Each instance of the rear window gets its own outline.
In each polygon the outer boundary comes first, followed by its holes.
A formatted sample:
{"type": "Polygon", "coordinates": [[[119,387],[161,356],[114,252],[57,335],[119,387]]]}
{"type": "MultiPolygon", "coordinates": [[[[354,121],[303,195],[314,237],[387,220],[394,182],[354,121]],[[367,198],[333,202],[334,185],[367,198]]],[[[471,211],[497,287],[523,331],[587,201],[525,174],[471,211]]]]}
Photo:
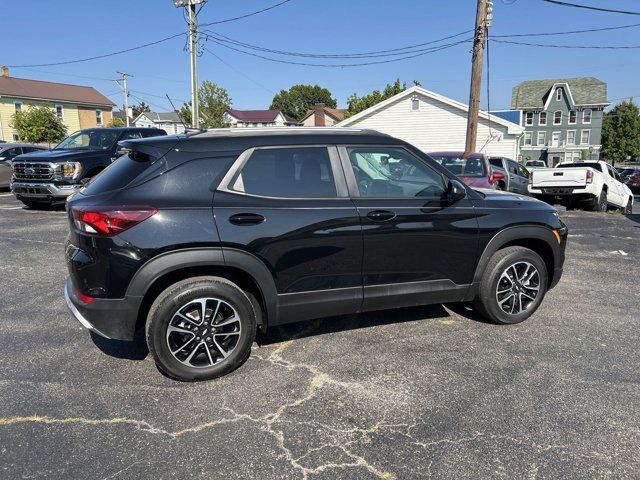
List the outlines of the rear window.
{"type": "Polygon", "coordinates": [[[580,163],[570,163],[558,165],[556,168],[584,168],[588,167],[598,171],[602,172],[601,165],[598,163],[588,163],[582,162],[580,163]]]}
{"type": "Polygon", "coordinates": [[[494,157],[489,159],[490,164],[497,167],[503,168],[503,165],[502,160],[503,159],[494,157]]]}
{"type": "Polygon", "coordinates": [[[130,183],[154,163],[155,159],[145,154],[137,152],[132,152],[122,156],[110,165],[92,180],[82,192],[86,195],[93,195],[122,188],[130,183]]]}
{"type": "Polygon", "coordinates": [[[429,156],[441,165],[457,176],[470,177],[486,177],[484,162],[482,158],[476,157],[471,157],[463,158],[459,156],[448,156],[430,154],[429,156]]]}

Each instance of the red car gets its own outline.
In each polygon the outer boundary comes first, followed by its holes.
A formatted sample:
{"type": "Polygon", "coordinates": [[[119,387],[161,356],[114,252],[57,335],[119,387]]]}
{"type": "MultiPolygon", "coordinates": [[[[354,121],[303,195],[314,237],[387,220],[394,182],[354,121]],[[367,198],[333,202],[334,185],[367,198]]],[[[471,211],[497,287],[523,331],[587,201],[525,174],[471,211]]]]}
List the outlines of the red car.
{"type": "Polygon", "coordinates": [[[629,176],[626,183],[629,188],[635,193],[640,193],[640,172],[633,174],[629,176]]]}
{"type": "Polygon", "coordinates": [[[471,153],[465,156],[464,152],[433,152],[427,154],[432,158],[461,179],[466,184],[474,188],[500,189],[499,182],[505,178],[506,172],[502,169],[490,165],[488,157],[482,153],[471,153]]]}

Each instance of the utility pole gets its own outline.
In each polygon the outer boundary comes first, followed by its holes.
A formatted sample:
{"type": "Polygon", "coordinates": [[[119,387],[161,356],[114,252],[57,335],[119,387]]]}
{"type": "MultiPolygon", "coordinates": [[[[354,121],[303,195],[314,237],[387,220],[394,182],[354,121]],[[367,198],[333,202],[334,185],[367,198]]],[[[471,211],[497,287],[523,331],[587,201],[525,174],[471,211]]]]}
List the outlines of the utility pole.
{"type": "Polygon", "coordinates": [[[471,80],[465,150],[465,155],[475,151],[477,139],[478,118],[480,103],[480,98],[482,79],[484,49],[486,40],[487,27],[488,0],[477,0],[477,8],[473,43],[471,80]]]}
{"type": "Polygon", "coordinates": [[[179,8],[183,7],[188,10],[189,28],[189,43],[190,63],[191,83],[192,123],[192,128],[198,128],[199,118],[199,103],[197,87],[197,28],[196,5],[204,2],[207,0],[173,0],[174,5],[179,8]]]}
{"type": "Polygon", "coordinates": [[[126,126],[129,127],[130,125],[128,111],[128,98],[127,81],[127,77],[134,77],[126,72],[117,71],[122,77],[113,80],[122,89],[124,96],[124,100],[125,116],[126,126]]]}

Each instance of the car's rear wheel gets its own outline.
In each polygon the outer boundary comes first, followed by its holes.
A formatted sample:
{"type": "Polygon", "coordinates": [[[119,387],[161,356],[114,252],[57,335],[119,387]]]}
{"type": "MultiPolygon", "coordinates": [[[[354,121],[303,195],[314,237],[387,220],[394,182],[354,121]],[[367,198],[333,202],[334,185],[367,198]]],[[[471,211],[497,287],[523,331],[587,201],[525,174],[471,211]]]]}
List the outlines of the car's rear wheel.
{"type": "Polygon", "coordinates": [[[217,277],[197,277],[179,282],[168,288],[159,295],[149,311],[146,329],[148,347],[159,369],[171,377],[185,381],[207,380],[227,374],[239,366],[248,358],[256,333],[256,315],[251,298],[231,281],[217,277]]]}
{"type": "Polygon", "coordinates": [[[547,290],[548,276],[546,265],[540,256],[535,252],[527,248],[519,246],[512,246],[498,251],[490,259],[483,275],[478,295],[473,303],[476,309],[486,318],[500,324],[513,324],[522,322],[531,316],[537,309],[541,303],[547,290]]]}
{"type": "Polygon", "coordinates": [[[632,204],[632,200],[633,199],[629,198],[623,212],[625,215],[629,215],[632,214],[632,208],[633,208],[632,204]]]}
{"type": "Polygon", "coordinates": [[[598,211],[599,212],[606,212],[608,207],[607,193],[606,191],[602,191],[599,197],[594,200],[595,201],[594,206],[594,210],[598,211]]]}

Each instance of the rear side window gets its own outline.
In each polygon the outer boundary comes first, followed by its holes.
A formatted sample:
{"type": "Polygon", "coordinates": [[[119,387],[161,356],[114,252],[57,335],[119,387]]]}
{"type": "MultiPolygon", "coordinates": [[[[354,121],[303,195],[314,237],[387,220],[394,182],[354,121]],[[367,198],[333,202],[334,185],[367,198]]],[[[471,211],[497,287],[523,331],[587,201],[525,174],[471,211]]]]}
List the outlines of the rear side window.
{"type": "Polygon", "coordinates": [[[84,191],[85,195],[93,195],[122,188],[130,183],[154,163],[154,159],[145,154],[136,152],[132,152],[127,155],[122,156],[110,165],[91,181],[84,191]]]}
{"type": "Polygon", "coordinates": [[[327,147],[305,147],[303,148],[267,148],[255,150],[244,164],[232,184],[231,190],[259,196],[274,197],[315,198],[328,198],[337,196],[333,173],[331,167],[327,147]]]}

